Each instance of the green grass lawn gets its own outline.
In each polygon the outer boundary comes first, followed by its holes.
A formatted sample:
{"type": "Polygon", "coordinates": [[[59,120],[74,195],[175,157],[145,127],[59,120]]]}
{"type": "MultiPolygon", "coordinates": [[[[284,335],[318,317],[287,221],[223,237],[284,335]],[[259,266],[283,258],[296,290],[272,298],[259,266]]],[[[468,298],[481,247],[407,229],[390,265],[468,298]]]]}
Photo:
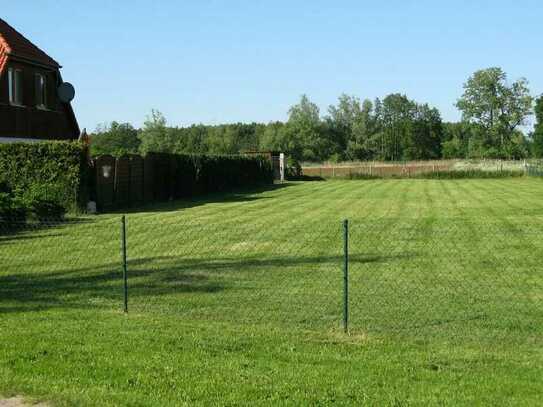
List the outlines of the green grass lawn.
{"type": "Polygon", "coordinates": [[[124,315],[120,246],[120,214],[85,217],[59,225],[41,226],[0,236],[0,395],[22,394],[58,405],[406,405],[538,405],[543,395],[543,182],[539,179],[521,178],[496,180],[391,180],[290,183],[273,189],[164,204],[127,213],[129,296],[129,314],[124,315]],[[350,335],[343,334],[342,219],[350,220],[350,335]]]}

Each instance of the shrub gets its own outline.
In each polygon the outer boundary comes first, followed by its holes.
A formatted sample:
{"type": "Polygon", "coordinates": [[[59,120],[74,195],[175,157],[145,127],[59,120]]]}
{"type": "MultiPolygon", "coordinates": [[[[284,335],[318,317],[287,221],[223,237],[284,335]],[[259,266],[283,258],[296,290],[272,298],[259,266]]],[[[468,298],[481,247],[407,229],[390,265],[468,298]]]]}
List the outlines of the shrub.
{"type": "Polygon", "coordinates": [[[24,201],[28,201],[28,196],[35,192],[28,192],[37,188],[48,191],[47,196],[55,196],[44,200],[60,205],[66,210],[75,211],[79,208],[85,207],[87,199],[87,178],[89,174],[85,150],[81,144],[72,142],[41,142],[39,143],[13,143],[0,145],[0,172],[5,182],[13,192],[15,196],[20,198],[24,201]]]}
{"type": "Polygon", "coordinates": [[[285,175],[286,178],[295,180],[296,179],[301,179],[303,175],[302,173],[302,169],[301,165],[298,160],[294,159],[295,158],[288,157],[287,159],[287,163],[285,175]]]}
{"type": "Polygon", "coordinates": [[[64,216],[66,211],[64,207],[55,202],[46,200],[36,200],[30,204],[30,210],[41,223],[45,223],[48,221],[57,221],[62,220],[64,216]]]}
{"type": "Polygon", "coordinates": [[[25,222],[26,220],[26,210],[24,206],[20,200],[8,192],[0,192],[0,220],[1,224],[0,233],[4,227],[12,227],[25,222]]]}
{"type": "Polygon", "coordinates": [[[60,220],[65,216],[66,209],[62,204],[62,197],[63,195],[62,186],[57,184],[45,185],[32,184],[30,187],[21,193],[23,203],[28,212],[36,218],[39,222],[56,221],[60,220]]]}
{"type": "Polygon", "coordinates": [[[7,181],[3,179],[0,179],[0,193],[11,193],[11,189],[7,181]]]}

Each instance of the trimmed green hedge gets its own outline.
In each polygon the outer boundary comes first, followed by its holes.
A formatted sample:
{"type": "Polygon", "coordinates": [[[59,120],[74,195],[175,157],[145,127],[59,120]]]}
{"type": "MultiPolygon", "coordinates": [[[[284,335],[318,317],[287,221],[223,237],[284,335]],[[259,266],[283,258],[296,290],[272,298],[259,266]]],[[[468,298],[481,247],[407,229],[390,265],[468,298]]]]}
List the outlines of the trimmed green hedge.
{"type": "Polygon", "coordinates": [[[193,162],[195,166],[196,178],[195,180],[197,193],[204,193],[225,192],[233,189],[273,183],[274,178],[273,171],[271,164],[266,158],[256,157],[232,156],[193,156],[193,162]]]}
{"type": "Polygon", "coordinates": [[[155,188],[154,197],[163,197],[180,198],[219,192],[226,192],[236,189],[273,183],[274,177],[272,166],[268,159],[261,157],[228,156],[187,155],[179,154],[152,153],[155,168],[153,172],[155,177],[159,177],[154,184],[155,188]],[[163,164],[170,162],[170,171],[166,171],[163,164]],[[162,191],[165,187],[166,191],[162,191]]]}
{"type": "Polygon", "coordinates": [[[41,216],[51,210],[57,214],[63,211],[76,211],[86,205],[88,168],[85,149],[81,144],[74,142],[42,142],[38,143],[20,143],[0,144],[0,172],[2,180],[8,186],[14,197],[22,201],[28,210],[32,209],[41,216]]]}
{"type": "MultiPolygon", "coordinates": [[[[75,212],[85,207],[90,194],[96,186],[92,178],[94,172],[88,164],[86,150],[81,144],[73,142],[43,142],[41,143],[16,143],[0,145],[0,184],[2,184],[0,202],[0,218],[5,219],[18,217],[22,212],[39,220],[61,218],[66,211],[75,212]]],[[[226,192],[235,189],[273,183],[273,171],[270,161],[264,157],[185,155],[158,153],[149,162],[152,167],[152,197],[156,200],[164,200],[220,192],[226,192]]]]}

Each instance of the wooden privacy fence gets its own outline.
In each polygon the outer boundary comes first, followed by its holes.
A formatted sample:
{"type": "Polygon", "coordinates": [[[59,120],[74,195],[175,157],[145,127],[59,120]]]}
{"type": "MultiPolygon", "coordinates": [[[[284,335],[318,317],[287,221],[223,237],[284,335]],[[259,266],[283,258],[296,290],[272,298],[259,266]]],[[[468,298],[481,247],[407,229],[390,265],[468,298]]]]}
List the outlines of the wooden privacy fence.
{"type": "MultiPolygon", "coordinates": [[[[178,172],[176,166],[177,161],[175,155],[159,154],[147,154],[145,158],[138,155],[128,155],[116,158],[108,155],[99,156],[93,159],[93,166],[96,173],[96,200],[97,206],[100,211],[117,208],[123,208],[145,203],[165,201],[189,195],[189,191],[184,191],[180,181],[183,177],[178,172]]],[[[187,184],[185,187],[190,188],[187,184]]]]}
{"type": "Polygon", "coordinates": [[[144,157],[137,155],[126,155],[118,158],[108,155],[98,156],[91,161],[95,176],[93,197],[99,211],[134,206],[145,203],[166,201],[205,193],[225,191],[238,187],[251,187],[256,185],[273,183],[273,170],[270,160],[264,157],[208,156],[193,156],[162,153],[149,153],[144,157]]]}
{"type": "MultiPolygon", "coordinates": [[[[95,193],[95,197],[98,209],[103,210],[111,209],[117,207],[125,207],[145,202],[144,187],[144,160],[141,156],[133,155],[116,158],[108,155],[104,155],[93,159],[93,166],[96,174],[95,193]]],[[[154,191],[146,196],[150,201],[154,200],[154,191]]],[[[152,169],[149,167],[148,172],[152,169]]]]}
{"type": "MultiPolygon", "coordinates": [[[[144,157],[137,155],[128,155],[116,158],[108,155],[100,156],[93,160],[93,165],[96,172],[96,201],[98,209],[102,211],[115,208],[122,208],[147,203],[165,201],[190,195],[189,191],[184,191],[180,181],[183,177],[177,171],[177,161],[175,155],[159,154],[149,154],[144,157]]],[[[190,188],[187,184],[185,187],[190,188]]]]}

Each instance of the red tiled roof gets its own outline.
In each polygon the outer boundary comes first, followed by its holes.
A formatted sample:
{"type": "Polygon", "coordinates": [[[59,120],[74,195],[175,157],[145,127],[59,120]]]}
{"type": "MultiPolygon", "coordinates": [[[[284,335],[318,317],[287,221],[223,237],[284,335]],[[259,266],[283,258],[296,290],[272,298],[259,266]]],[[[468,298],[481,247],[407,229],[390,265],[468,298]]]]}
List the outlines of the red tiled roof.
{"type": "MultiPolygon", "coordinates": [[[[1,41],[0,43],[0,75],[1,75],[7,62],[8,56],[7,49],[6,51],[6,47],[1,41]]],[[[0,36],[0,42],[1,40],[1,38],[0,36]]]]}
{"type": "Polygon", "coordinates": [[[43,51],[33,44],[21,34],[12,27],[6,22],[0,18],[0,73],[8,56],[18,57],[40,64],[50,66],[54,68],[60,68],[60,65],[43,51]]]}

